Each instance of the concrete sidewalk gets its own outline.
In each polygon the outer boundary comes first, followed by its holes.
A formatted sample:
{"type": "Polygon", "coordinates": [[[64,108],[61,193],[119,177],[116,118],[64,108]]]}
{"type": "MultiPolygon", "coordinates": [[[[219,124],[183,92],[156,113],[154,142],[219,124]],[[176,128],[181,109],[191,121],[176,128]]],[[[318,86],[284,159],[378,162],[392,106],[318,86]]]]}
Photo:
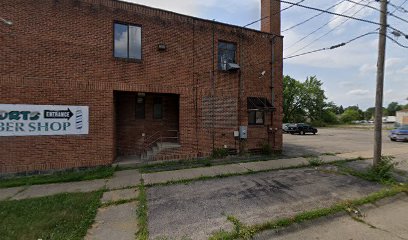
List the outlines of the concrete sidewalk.
{"type": "Polygon", "coordinates": [[[309,222],[302,224],[293,226],[277,232],[271,231],[264,232],[255,237],[256,240],[267,240],[272,239],[281,240],[314,239],[337,240],[347,239],[360,240],[381,240],[385,239],[394,240],[408,239],[408,197],[404,193],[394,198],[381,200],[374,205],[372,204],[364,206],[360,209],[363,215],[362,221],[356,221],[346,214],[342,214],[309,222]]]}
{"type": "MultiPolygon", "coordinates": [[[[38,185],[23,187],[0,189],[0,200],[18,200],[22,199],[46,196],[67,192],[86,192],[95,191],[103,189],[113,190],[134,187],[140,184],[140,180],[143,179],[146,185],[161,184],[173,181],[191,180],[201,177],[212,177],[221,175],[250,173],[294,167],[306,166],[310,163],[307,158],[299,157],[301,158],[294,158],[264,161],[241,163],[215,166],[153,173],[144,174],[140,174],[138,170],[117,171],[112,178],[89,181],[38,185]]],[[[361,151],[363,152],[346,153],[333,156],[325,155],[320,156],[319,159],[326,163],[337,161],[355,159],[360,157],[367,158],[372,158],[372,151],[361,151]]],[[[408,149],[400,148],[393,148],[384,151],[386,155],[391,155],[404,156],[408,155],[408,149]]],[[[400,156],[399,161],[403,161],[400,156]]]]}
{"type": "Polygon", "coordinates": [[[23,199],[47,196],[53,195],[61,193],[82,192],[89,192],[96,191],[104,189],[111,190],[127,188],[136,186],[140,184],[141,176],[138,170],[128,170],[124,171],[120,171],[116,172],[112,178],[108,179],[103,179],[88,181],[76,182],[34,185],[26,187],[20,187],[0,189],[0,200],[19,200],[23,199]]]}

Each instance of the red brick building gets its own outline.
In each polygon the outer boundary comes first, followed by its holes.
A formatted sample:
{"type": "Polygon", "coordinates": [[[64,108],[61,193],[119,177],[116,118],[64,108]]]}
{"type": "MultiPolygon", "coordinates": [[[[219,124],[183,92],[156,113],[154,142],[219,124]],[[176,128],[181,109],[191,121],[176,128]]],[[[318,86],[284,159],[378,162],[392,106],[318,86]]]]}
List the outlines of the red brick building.
{"type": "MultiPolygon", "coordinates": [[[[240,151],[256,149],[267,142],[277,151],[282,150],[282,39],[280,32],[280,2],[273,0],[262,0],[262,31],[258,31],[178,14],[145,6],[112,0],[2,0],[0,4],[0,17],[13,23],[0,22],[0,107],[7,104],[89,106],[89,133],[84,135],[26,136],[3,136],[8,127],[0,127],[0,174],[110,165],[122,156],[140,156],[149,152],[149,160],[186,159],[208,156],[214,148],[225,148],[240,151]],[[248,130],[239,136],[234,136],[241,126],[248,130]],[[167,143],[158,147],[159,142],[167,143]]],[[[8,113],[0,108],[0,119],[8,113]]]]}

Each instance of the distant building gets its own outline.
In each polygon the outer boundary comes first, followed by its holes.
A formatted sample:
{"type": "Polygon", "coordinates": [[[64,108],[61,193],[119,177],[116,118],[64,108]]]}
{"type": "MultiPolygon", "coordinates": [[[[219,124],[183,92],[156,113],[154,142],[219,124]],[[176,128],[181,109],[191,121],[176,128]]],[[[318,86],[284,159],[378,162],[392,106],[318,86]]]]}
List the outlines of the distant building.
{"type": "Polygon", "coordinates": [[[404,125],[408,125],[408,109],[403,110],[399,111],[396,114],[396,122],[399,124],[404,125]]]}
{"type": "Polygon", "coordinates": [[[396,121],[396,117],[394,116],[385,116],[387,117],[383,117],[383,123],[395,123],[396,121]]]}

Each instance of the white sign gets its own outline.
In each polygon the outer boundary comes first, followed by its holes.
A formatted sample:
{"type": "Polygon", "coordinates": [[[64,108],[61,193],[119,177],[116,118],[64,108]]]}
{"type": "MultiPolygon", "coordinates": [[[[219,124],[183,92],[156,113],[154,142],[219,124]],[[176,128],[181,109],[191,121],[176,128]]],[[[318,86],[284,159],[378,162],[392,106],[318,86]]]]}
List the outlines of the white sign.
{"type": "Polygon", "coordinates": [[[40,105],[24,105],[0,104],[0,137],[5,136],[39,136],[44,135],[48,136],[55,135],[85,135],[89,133],[89,107],[85,106],[74,106],[40,105]]]}

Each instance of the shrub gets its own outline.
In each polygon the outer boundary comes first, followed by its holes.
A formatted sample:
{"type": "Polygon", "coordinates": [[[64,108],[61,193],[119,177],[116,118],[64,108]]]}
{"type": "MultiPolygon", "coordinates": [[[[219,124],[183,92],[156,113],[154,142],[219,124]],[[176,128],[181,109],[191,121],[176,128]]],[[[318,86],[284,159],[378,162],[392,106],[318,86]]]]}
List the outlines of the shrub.
{"type": "Polygon", "coordinates": [[[214,148],[212,152],[211,157],[215,159],[221,159],[226,157],[230,154],[228,154],[228,150],[224,148],[214,148]]]}
{"type": "Polygon", "coordinates": [[[267,143],[263,143],[265,144],[262,144],[261,149],[261,153],[264,155],[272,155],[273,151],[273,149],[271,145],[267,143]]]}

